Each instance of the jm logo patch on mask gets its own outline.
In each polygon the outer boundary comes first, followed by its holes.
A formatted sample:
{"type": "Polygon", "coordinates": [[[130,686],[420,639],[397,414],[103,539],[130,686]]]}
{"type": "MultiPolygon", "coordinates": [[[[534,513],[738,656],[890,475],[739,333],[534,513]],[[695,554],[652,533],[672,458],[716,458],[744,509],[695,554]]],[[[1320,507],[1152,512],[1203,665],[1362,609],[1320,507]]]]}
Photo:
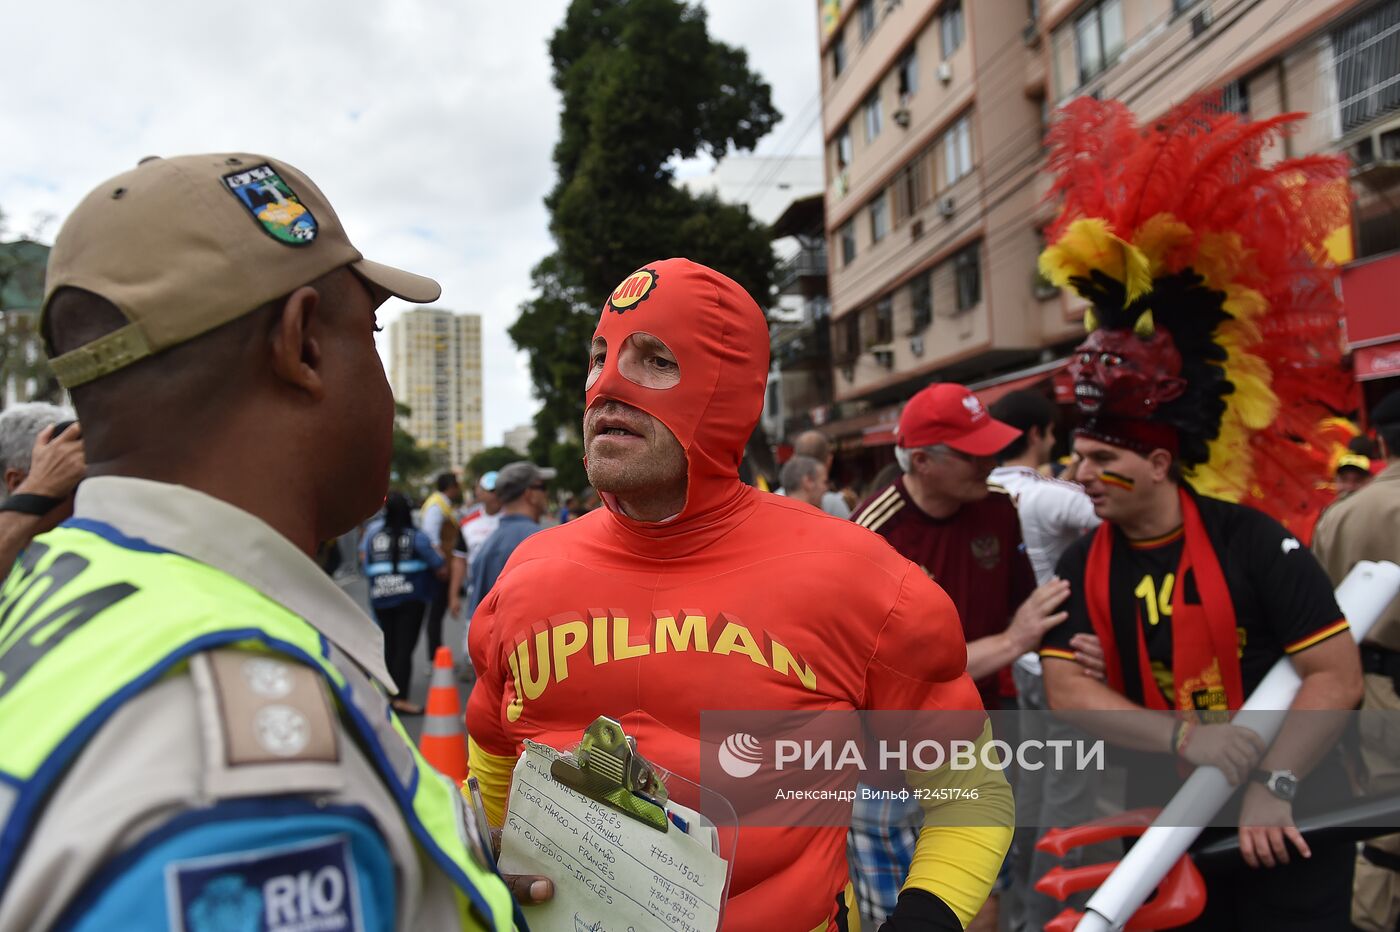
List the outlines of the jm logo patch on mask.
{"type": "Polygon", "coordinates": [[[650,268],[642,268],[631,274],[612,292],[607,303],[607,307],[620,314],[646,300],[656,286],[659,277],[656,271],[650,268]]]}
{"type": "Polygon", "coordinates": [[[363,925],[347,837],[338,835],[306,843],[174,862],[166,867],[167,897],[171,914],[171,930],[182,932],[361,932],[363,925]]]}

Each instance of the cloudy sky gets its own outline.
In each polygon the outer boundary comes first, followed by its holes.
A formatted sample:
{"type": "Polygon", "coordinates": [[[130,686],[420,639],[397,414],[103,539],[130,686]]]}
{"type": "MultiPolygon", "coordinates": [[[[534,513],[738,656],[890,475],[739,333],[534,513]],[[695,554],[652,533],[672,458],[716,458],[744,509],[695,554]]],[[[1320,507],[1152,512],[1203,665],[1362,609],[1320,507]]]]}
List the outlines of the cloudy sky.
{"type": "MultiPolygon", "coordinates": [[[[542,199],[554,181],[551,152],[557,132],[558,100],[551,84],[545,43],[567,6],[563,0],[493,3],[428,0],[310,0],[259,7],[146,0],[47,0],[8,7],[3,53],[9,78],[0,106],[0,202],[10,234],[28,233],[50,242],[67,211],[92,187],[147,155],[238,150],[268,153],[301,167],[327,193],[357,246],[369,257],[432,275],[445,286],[441,306],[484,315],[485,431],[488,445],[535,411],[523,362],[505,332],[529,292],[528,269],[551,249],[542,199]]],[[[760,155],[819,155],[816,3],[811,0],[709,0],[711,35],[749,49],[752,64],[769,81],[785,120],[760,146],[760,155]]],[[[682,175],[703,174],[706,165],[681,165],[682,175]]]]}

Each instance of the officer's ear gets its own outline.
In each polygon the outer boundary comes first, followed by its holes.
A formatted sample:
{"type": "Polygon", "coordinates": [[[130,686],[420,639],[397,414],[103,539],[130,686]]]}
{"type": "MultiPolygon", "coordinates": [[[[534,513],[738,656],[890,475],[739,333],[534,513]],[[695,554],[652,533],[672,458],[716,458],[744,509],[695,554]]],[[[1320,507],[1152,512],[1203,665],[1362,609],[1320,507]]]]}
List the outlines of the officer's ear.
{"type": "Polygon", "coordinates": [[[270,336],[273,370],[276,376],[285,382],[308,393],[313,400],[321,400],[325,393],[325,384],[321,374],[322,350],[316,334],[320,332],[324,310],[324,299],[316,287],[308,285],[298,288],[286,297],[270,336]]]}

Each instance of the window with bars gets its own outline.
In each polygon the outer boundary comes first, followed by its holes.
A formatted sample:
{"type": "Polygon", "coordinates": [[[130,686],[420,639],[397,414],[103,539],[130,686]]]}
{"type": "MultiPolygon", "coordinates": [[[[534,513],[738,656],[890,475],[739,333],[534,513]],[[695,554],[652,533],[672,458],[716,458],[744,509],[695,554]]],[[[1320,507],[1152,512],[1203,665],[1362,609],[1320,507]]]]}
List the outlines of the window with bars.
{"type": "Polygon", "coordinates": [[[888,233],[890,228],[887,190],[883,190],[870,201],[868,206],[870,218],[872,242],[877,243],[883,239],[888,233]]]}
{"type": "Polygon", "coordinates": [[[952,184],[971,172],[973,167],[970,128],[970,114],[965,114],[946,130],[942,138],[944,153],[945,186],[952,184]]]}
{"type": "Polygon", "coordinates": [[[1124,47],[1124,31],[1122,5],[1121,0],[1103,0],[1091,6],[1076,19],[1074,27],[1074,39],[1079,81],[1081,85],[1095,77],[1116,62],[1124,47]]]}
{"type": "Polygon", "coordinates": [[[911,311],[910,335],[914,335],[926,330],[932,320],[933,310],[931,279],[931,272],[925,272],[915,277],[908,285],[911,311]]]}
{"type": "Polygon", "coordinates": [[[1221,111],[1234,113],[1242,117],[1249,117],[1250,103],[1248,85],[1244,79],[1238,79],[1227,84],[1221,89],[1221,111]]]}
{"type": "Polygon", "coordinates": [[[859,311],[854,311],[832,324],[836,335],[834,351],[838,362],[847,363],[854,361],[860,352],[860,319],[862,315],[859,311]]]}
{"type": "Polygon", "coordinates": [[[866,143],[874,141],[882,131],[882,111],[878,85],[866,100],[863,109],[866,143]]]}
{"type": "Polygon", "coordinates": [[[972,309],[981,301],[980,243],[974,243],[955,254],[953,260],[957,297],[957,311],[962,312],[972,309]]]}
{"type": "Polygon", "coordinates": [[[861,39],[862,43],[868,40],[876,25],[876,10],[873,0],[859,0],[859,5],[857,13],[860,25],[861,39]]]}
{"type": "Polygon", "coordinates": [[[945,60],[952,56],[962,44],[965,36],[965,27],[961,0],[951,0],[945,3],[940,13],[940,42],[942,57],[945,60]]]}
{"type": "Polygon", "coordinates": [[[854,220],[849,220],[838,230],[838,235],[843,266],[848,265],[856,258],[857,250],[855,227],[854,220]]]}
{"type": "Polygon", "coordinates": [[[933,183],[933,148],[928,148],[916,155],[894,178],[891,185],[893,226],[897,227],[928,204],[932,197],[933,183]]]}
{"type": "Polygon", "coordinates": [[[891,343],[894,338],[893,311],[893,296],[887,295],[877,301],[874,310],[874,345],[882,345],[891,343]]]}
{"type": "Polygon", "coordinates": [[[1337,86],[1341,133],[1347,134],[1384,115],[1400,110],[1400,0],[1392,0],[1372,7],[1366,14],[1331,32],[1337,86]]]}
{"type": "Polygon", "coordinates": [[[846,168],[853,159],[853,144],[848,124],[840,129],[837,135],[835,149],[838,170],[846,168]]]}
{"type": "Polygon", "coordinates": [[[899,99],[901,106],[905,106],[918,90],[918,58],[916,48],[911,44],[908,49],[903,53],[896,67],[899,99]]]}

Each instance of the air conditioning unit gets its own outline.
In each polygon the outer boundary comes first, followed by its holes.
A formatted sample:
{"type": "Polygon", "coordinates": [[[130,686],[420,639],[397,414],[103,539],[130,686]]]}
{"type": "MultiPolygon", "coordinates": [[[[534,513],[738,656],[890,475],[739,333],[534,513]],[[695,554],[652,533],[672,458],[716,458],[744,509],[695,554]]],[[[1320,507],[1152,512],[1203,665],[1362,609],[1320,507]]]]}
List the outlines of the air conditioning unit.
{"type": "Polygon", "coordinates": [[[888,344],[882,344],[870,347],[868,351],[872,354],[877,364],[887,369],[892,369],[894,361],[894,349],[892,345],[888,344]]]}
{"type": "Polygon", "coordinates": [[[907,108],[901,107],[892,113],[892,120],[902,128],[906,128],[910,125],[911,117],[910,112],[907,108]]]}
{"type": "Polygon", "coordinates": [[[951,82],[953,75],[951,64],[945,61],[940,63],[936,71],[936,75],[939,81],[945,84],[951,82]]]}
{"type": "Polygon", "coordinates": [[[914,220],[910,226],[911,240],[918,240],[923,234],[924,230],[923,221],[921,220],[914,220]]]}
{"type": "Polygon", "coordinates": [[[1366,133],[1353,141],[1345,150],[1351,161],[1353,174],[1362,172],[1382,163],[1392,163],[1400,159],[1400,119],[1392,120],[1369,127],[1366,133]]]}
{"type": "Polygon", "coordinates": [[[924,350],[924,337],[921,333],[910,337],[910,350],[913,355],[917,357],[922,357],[924,350]]]}
{"type": "Polygon", "coordinates": [[[1349,148],[1348,153],[1352,162],[1353,168],[1361,168],[1371,165],[1376,159],[1374,139],[1368,135],[1349,148]]]}
{"type": "Polygon", "coordinates": [[[1193,38],[1198,37],[1208,29],[1213,22],[1213,18],[1211,8],[1207,5],[1191,17],[1190,24],[1191,34],[1193,38]]]}
{"type": "Polygon", "coordinates": [[[952,196],[946,196],[938,200],[937,205],[938,212],[945,218],[950,218],[954,215],[955,209],[955,203],[952,196]]]}
{"type": "Polygon", "coordinates": [[[1394,162],[1400,159],[1400,129],[1393,129],[1385,132],[1378,131],[1376,138],[1379,145],[1379,155],[1382,160],[1394,162]]]}
{"type": "Polygon", "coordinates": [[[1044,301],[1052,299],[1058,296],[1060,292],[1059,288],[1037,273],[1032,275],[1032,288],[1033,296],[1038,300],[1044,301]]]}

